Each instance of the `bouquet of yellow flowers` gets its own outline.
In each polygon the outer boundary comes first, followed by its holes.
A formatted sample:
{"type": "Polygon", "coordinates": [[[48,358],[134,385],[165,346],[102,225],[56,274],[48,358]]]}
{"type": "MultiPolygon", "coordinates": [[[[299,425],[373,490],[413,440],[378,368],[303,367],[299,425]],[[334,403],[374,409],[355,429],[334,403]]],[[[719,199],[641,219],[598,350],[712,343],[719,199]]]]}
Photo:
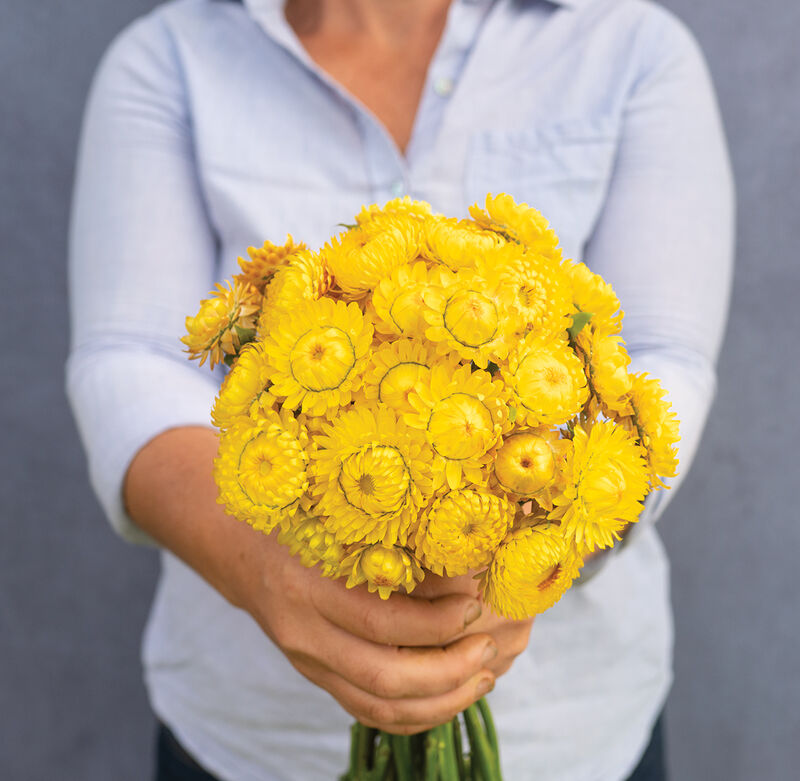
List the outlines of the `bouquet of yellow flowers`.
{"type": "MultiPolygon", "coordinates": [[[[214,476],[226,511],[266,534],[279,529],[278,540],[327,577],[346,578],[348,588],[364,583],[386,600],[395,590],[413,591],[427,571],[448,577],[475,573],[484,602],[500,615],[520,620],[550,608],[572,584],[590,553],[613,545],[627,525],[638,520],[646,495],[676,473],[677,421],[657,380],[627,371],[630,360],[621,337],[622,311],[612,288],[583,264],[562,259],[557,236],[539,212],[502,194],[470,209],[471,220],[434,215],[428,204],[404,198],[362,209],[353,223],[316,253],[295,242],[252,248],[233,281],[217,289],[188,322],[184,342],[191,357],[230,365],[211,415],[221,435],[214,476]]],[[[470,749],[463,753],[459,719],[418,738],[389,736],[356,724],[348,779],[500,778],[497,740],[488,709],[482,700],[462,715],[470,749]]]]}

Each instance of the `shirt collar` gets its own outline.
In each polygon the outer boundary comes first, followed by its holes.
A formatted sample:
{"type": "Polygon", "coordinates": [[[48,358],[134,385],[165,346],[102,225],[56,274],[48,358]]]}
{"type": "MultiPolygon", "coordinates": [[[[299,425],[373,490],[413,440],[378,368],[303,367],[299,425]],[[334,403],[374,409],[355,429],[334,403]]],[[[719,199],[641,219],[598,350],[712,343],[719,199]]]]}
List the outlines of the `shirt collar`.
{"type": "MultiPolygon", "coordinates": [[[[242,0],[244,6],[254,12],[269,10],[273,12],[282,11],[284,5],[286,0],[242,0]]],[[[544,0],[552,5],[562,6],[572,8],[576,8],[585,4],[588,0],[544,0]]]]}

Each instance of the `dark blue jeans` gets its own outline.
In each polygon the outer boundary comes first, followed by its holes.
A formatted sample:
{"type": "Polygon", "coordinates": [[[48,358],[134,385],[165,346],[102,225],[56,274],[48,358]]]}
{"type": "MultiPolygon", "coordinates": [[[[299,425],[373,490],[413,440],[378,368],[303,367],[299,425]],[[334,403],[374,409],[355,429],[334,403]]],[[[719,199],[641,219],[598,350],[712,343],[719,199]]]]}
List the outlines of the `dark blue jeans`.
{"type": "MultiPolygon", "coordinates": [[[[157,736],[156,771],[155,781],[219,781],[214,777],[199,766],[164,725],[159,725],[157,736]]],[[[665,765],[663,729],[662,718],[659,718],[653,730],[650,742],[637,767],[627,781],[666,781],[667,777],[665,765]]],[[[517,781],[512,778],[506,781],[517,781]]]]}

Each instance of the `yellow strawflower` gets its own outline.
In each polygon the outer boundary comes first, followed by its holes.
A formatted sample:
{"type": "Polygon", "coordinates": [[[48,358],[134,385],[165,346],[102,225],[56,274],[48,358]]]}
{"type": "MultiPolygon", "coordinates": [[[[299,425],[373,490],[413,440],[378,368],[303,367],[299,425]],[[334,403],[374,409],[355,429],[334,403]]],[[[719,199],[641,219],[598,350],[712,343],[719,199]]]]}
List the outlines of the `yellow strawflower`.
{"type": "Polygon", "coordinates": [[[266,240],[262,247],[247,247],[249,261],[239,257],[238,262],[242,273],[235,276],[235,279],[253,286],[263,293],[268,282],[279,267],[286,262],[288,258],[297,252],[307,248],[303,242],[295,243],[291,235],[287,235],[287,242],[283,245],[276,245],[266,240]]]}
{"type": "Polygon", "coordinates": [[[646,452],[650,475],[650,483],[653,488],[668,487],[661,478],[676,476],[678,467],[677,445],[680,440],[679,423],[677,418],[666,398],[666,392],[657,379],[649,377],[647,373],[632,374],[631,405],[634,413],[629,417],[620,418],[621,424],[636,436],[646,452]]]}
{"type": "Polygon", "coordinates": [[[292,317],[295,307],[302,301],[315,301],[323,297],[330,289],[332,282],[332,275],[324,259],[320,254],[304,250],[298,250],[276,271],[266,289],[263,307],[258,323],[258,333],[262,338],[269,333],[274,323],[292,317]]]}
{"type": "Polygon", "coordinates": [[[272,369],[272,394],[283,399],[283,406],[293,410],[301,407],[303,412],[313,415],[323,415],[349,403],[353,392],[361,386],[363,369],[369,353],[372,337],[372,326],[364,317],[357,304],[323,298],[316,301],[298,301],[290,316],[276,321],[264,339],[265,350],[272,369]]]}
{"type": "Polygon", "coordinates": [[[212,410],[212,422],[222,431],[230,427],[238,420],[249,415],[256,416],[259,409],[274,409],[276,399],[268,391],[271,368],[262,342],[251,342],[243,347],[235,364],[224,380],[212,410]]]}
{"type": "Polygon", "coordinates": [[[620,426],[609,420],[600,420],[586,425],[578,424],[573,429],[573,449],[567,486],[564,493],[554,499],[554,508],[548,517],[560,522],[565,535],[588,551],[612,546],[625,526],[638,520],[644,499],[648,492],[648,470],[640,448],[632,437],[620,426]]]}
{"type": "Polygon", "coordinates": [[[574,341],[577,354],[581,358],[590,389],[593,395],[592,402],[597,401],[599,408],[606,416],[617,415],[630,415],[633,411],[631,404],[632,378],[628,371],[630,359],[621,336],[594,329],[589,324],[580,331],[574,341]]]}
{"type": "Polygon", "coordinates": [[[471,371],[470,366],[459,366],[450,360],[437,362],[431,369],[429,382],[425,385],[418,385],[409,395],[408,400],[416,412],[404,416],[411,425],[423,430],[433,450],[432,469],[435,489],[448,486],[451,491],[460,488],[465,481],[484,485],[488,476],[486,467],[492,459],[491,451],[502,435],[511,428],[508,418],[507,395],[503,383],[482,370],[471,371]]]}
{"type": "Polygon", "coordinates": [[[302,496],[308,487],[306,443],[307,435],[303,426],[289,413],[279,414],[273,411],[266,411],[256,420],[243,418],[221,434],[218,454],[214,463],[214,476],[219,489],[219,501],[229,513],[266,533],[296,513],[302,496]]]}
{"type": "Polygon", "coordinates": [[[400,413],[414,412],[408,399],[411,392],[428,383],[431,367],[434,361],[433,350],[424,342],[408,339],[399,339],[384,344],[373,351],[364,373],[363,398],[369,401],[383,403],[400,413]]]}
{"type": "Polygon", "coordinates": [[[500,194],[495,197],[488,193],[485,203],[485,210],[474,204],[469,210],[472,217],[480,227],[497,232],[507,239],[518,243],[539,254],[558,261],[562,254],[558,247],[559,239],[540,212],[524,203],[517,204],[509,194],[500,194]]]}
{"type": "Polygon", "coordinates": [[[387,545],[406,544],[409,533],[416,524],[419,510],[431,494],[430,468],[431,454],[423,434],[409,427],[388,407],[362,404],[342,413],[330,424],[323,424],[323,433],[315,437],[317,449],[311,452],[314,480],[312,492],[317,500],[317,512],[323,515],[326,527],[342,543],[367,543],[382,542],[387,545]]]}
{"type": "Polygon", "coordinates": [[[371,545],[358,545],[343,561],[341,568],[343,574],[349,573],[346,587],[352,588],[366,582],[369,591],[373,593],[377,591],[381,599],[386,600],[394,592],[402,588],[409,594],[424,577],[424,573],[413,555],[408,549],[399,546],[376,543],[371,545]]]}
{"type": "Polygon", "coordinates": [[[479,272],[491,281],[490,289],[495,291],[509,315],[518,319],[520,339],[528,330],[534,330],[543,337],[560,335],[571,325],[572,297],[569,278],[560,265],[544,257],[525,250],[516,244],[509,244],[501,251],[489,255],[478,264],[479,272]]]}
{"type": "Polygon", "coordinates": [[[399,267],[413,260],[417,256],[419,226],[413,218],[390,217],[351,229],[330,240],[322,250],[322,254],[332,273],[337,287],[347,299],[361,299],[399,267]]]}
{"type": "Polygon", "coordinates": [[[521,620],[543,612],[556,603],[578,575],[583,563],[574,546],[562,533],[557,524],[544,523],[521,528],[510,533],[497,550],[489,568],[481,580],[483,599],[498,614],[510,619],[521,620]]]}
{"type": "Polygon", "coordinates": [[[346,574],[341,566],[347,555],[345,549],[325,527],[321,520],[300,510],[295,518],[283,524],[278,536],[278,542],[289,547],[291,555],[298,555],[303,565],[307,567],[319,566],[323,576],[333,578],[346,574]]]}
{"type": "Polygon", "coordinates": [[[483,229],[470,220],[459,220],[440,216],[430,218],[424,222],[421,233],[420,252],[422,256],[431,261],[444,264],[453,271],[463,268],[475,268],[480,260],[488,254],[492,254],[507,243],[505,239],[495,232],[483,229]]]}
{"type": "Polygon", "coordinates": [[[536,499],[537,503],[547,509],[552,509],[552,498],[565,488],[565,473],[572,448],[572,441],[560,437],[559,432],[545,429],[533,429],[514,432],[505,438],[502,445],[498,447],[495,459],[492,486],[496,486],[515,500],[536,499]]]}
{"type": "Polygon", "coordinates": [[[438,575],[457,576],[488,565],[494,551],[510,529],[514,519],[514,506],[504,498],[483,489],[462,489],[451,491],[435,499],[431,506],[423,515],[415,538],[414,547],[423,565],[438,575]]]}
{"type": "Polygon", "coordinates": [[[513,392],[516,406],[516,423],[530,426],[563,424],[579,413],[588,399],[586,379],[581,362],[565,341],[557,338],[543,339],[533,330],[509,354],[507,366],[501,367],[502,377],[513,392]]]}
{"type": "Polygon", "coordinates": [[[356,224],[363,226],[387,216],[393,217],[398,216],[410,217],[421,222],[433,214],[428,202],[412,200],[408,195],[391,200],[381,207],[377,205],[364,206],[356,217],[356,224]]]}
{"type": "Polygon", "coordinates": [[[389,276],[381,280],[376,287],[366,310],[372,313],[376,331],[381,334],[423,338],[427,325],[424,316],[426,299],[430,292],[447,283],[448,277],[444,277],[445,269],[428,269],[423,261],[400,266],[389,276]]]}
{"type": "Polygon", "coordinates": [[[424,317],[429,326],[425,331],[425,337],[436,344],[438,353],[444,355],[454,351],[465,360],[485,369],[490,361],[501,362],[508,353],[507,334],[514,326],[512,315],[503,309],[496,282],[489,276],[481,276],[467,268],[456,273],[443,271],[441,277],[442,284],[430,287],[425,298],[424,317]]]}
{"type": "Polygon", "coordinates": [[[235,357],[244,343],[250,341],[255,335],[256,318],[261,305],[261,294],[254,287],[237,282],[233,285],[228,281],[226,287],[218,283],[210,293],[211,297],[203,300],[198,315],[186,317],[185,324],[187,333],[181,340],[186,346],[190,359],[200,359],[200,366],[208,359],[211,368],[228,357],[235,357]]]}
{"type": "Polygon", "coordinates": [[[592,313],[588,328],[604,334],[617,334],[621,332],[623,314],[619,301],[611,285],[606,282],[600,275],[592,273],[584,263],[566,263],[563,268],[569,276],[572,284],[572,289],[574,308],[579,312],[592,313]]]}

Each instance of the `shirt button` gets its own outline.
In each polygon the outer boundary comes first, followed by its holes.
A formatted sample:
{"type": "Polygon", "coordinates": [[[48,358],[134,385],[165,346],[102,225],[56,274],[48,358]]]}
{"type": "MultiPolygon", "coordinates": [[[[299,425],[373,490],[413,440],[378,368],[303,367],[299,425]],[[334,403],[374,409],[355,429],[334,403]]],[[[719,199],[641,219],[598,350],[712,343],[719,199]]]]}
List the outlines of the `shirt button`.
{"type": "Polygon", "coordinates": [[[391,186],[391,193],[392,197],[396,198],[400,197],[403,193],[405,189],[404,182],[401,180],[396,180],[391,186]]]}
{"type": "Polygon", "coordinates": [[[445,77],[440,77],[434,83],[433,88],[435,93],[441,97],[445,97],[451,94],[454,88],[454,83],[452,79],[445,77]]]}

